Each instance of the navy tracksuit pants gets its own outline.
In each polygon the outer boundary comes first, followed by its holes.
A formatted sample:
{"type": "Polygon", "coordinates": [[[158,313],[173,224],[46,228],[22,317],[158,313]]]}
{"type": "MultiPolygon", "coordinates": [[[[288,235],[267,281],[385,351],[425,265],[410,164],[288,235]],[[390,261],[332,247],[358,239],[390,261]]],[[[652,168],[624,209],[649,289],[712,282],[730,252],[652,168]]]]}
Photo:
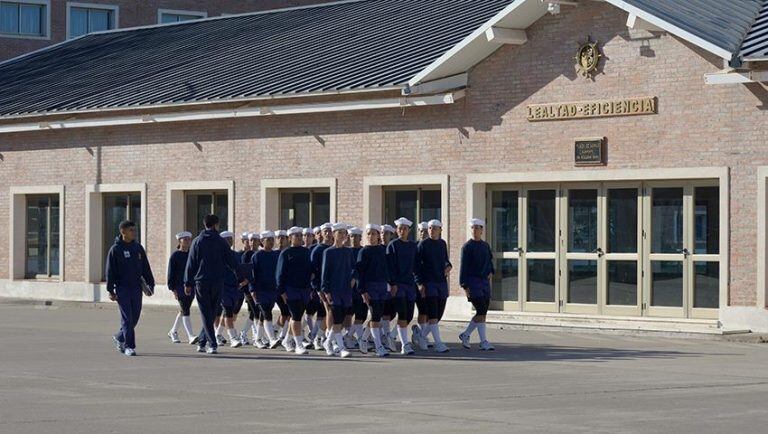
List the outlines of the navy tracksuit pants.
{"type": "Polygon", "coordinates": [[[121,327],[115,336],[118,341],[124,344],[125,348],[136,349],[135,336],[135,328],[138,324],[142,308],[143,293],[140,288],[129,289],[117,288],[116,291],[117,297],[117,301],[121,317],[121,327]]]}
{"type": "Polygon", "coordinates": [[[222,289],[221,285],[208,282],[196,282],[195,289],[196,298],[201,314],[203,327],[199,335],[199,346],[206,346],[207,343],[212,348],[217,348],[218,345],[216,339],[214,326],[214,322],[217,306],[220,306],[222,289]]]}

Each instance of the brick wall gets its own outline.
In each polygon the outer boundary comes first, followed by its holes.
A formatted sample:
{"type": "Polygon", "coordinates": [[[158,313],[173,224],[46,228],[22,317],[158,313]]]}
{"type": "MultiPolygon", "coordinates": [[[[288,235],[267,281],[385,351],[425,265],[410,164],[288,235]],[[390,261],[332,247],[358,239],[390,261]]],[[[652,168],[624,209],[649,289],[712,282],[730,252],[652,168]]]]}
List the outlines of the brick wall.
{"type": "MultiPolygon", "coordinates": [[[[756,86],[705,86],[703,74],[719,70],[721,60],[672,36],[627,31],[626,15],[609,5],[590,2],[556,16],[547,16],[528,30],[529,42],[521,47],[504,47],[472,71],[469,96],[454,106],[201,122],[153,126],[138,126],[4,135],[0,144],[0,181],[5,185],[66,184],[66,262],[68,280],[83,280],[84,184],[148,182],[148,251],[157,276],[165,273],[166,182],[194,180],[236,180],[236,230],[258,229],[260,178],[338,177],[338,219],[362,225],[362,177],[375,175],[450,174],[451,257],[457,258],[465,233],[466,173],[604,169],[575,169],[572,162],[574,137],[607,136],[609,144],[607,169],[727,166],[731,168],[730,304],[755,305],[756,215],[756,166],[768,165],[766,91],[756,86]],[[633,96],[659,96],[659,115],[538,123],[526,121],[526,103],[573,101],[633,96]],[[600,74],[590,81],[577,75],[572,60],[578,43],[589,35],[603,43],[606,60],[600,74]]],[[[0,206],[0,246],[8,246],[8,206],[0,206]]],[[[8,276],[8,250],[0,248],[0,279],[8,276]]],[[[8,188],[0,190],[0,204],[8,204],[8,188]]]]}
{"type": "MultiPolygon", "coordinates": [[[[158,9],[167,9],[206,12],[208,17],[213,17],[225,14],[232,14],[329,2],[329,0],[157,0],[85,0],[80,3],[105,4],[119,7],[119,27],[123,28],[155,24],[158,20],[158,9]]],[[[51,38],[47,40],[14,38],[0,36],[0,61],[10,58],[65,40],[67,24],[66,20],[67,0],[51,0],[51,38]]]]}

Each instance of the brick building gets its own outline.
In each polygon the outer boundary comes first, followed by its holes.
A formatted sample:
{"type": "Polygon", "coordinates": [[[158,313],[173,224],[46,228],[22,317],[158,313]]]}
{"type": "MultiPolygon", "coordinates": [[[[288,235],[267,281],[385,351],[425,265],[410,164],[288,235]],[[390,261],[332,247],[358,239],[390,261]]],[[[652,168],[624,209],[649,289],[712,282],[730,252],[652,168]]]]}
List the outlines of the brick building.
{"type": "Polygon", "coordinates": [[[140,0],[87,0],[82,2],[62,0],[3,0],[0,4],[0,61],[7,59],[94,31],[134,27],[155,24],[271,9],[292,7],[324,2],[320,0],[140,0]]]}
{"type": "MultiPolygon", "coordinates": [[[[453,259],[468,235],[466,220],[474,216],[488,219],[487,238],[496,252],[497,272],[493,284],[493,318],[515,322],[698,331],[768,330],[766,307],[766,186],[768,179],[766,89],[757,82],[768,80],[761,66],[767,50],[762,31],[767,15],[761,1],[581,0],[575,7],[524,0],[450,1],[370,0],[92,35],[0,65],[0,202],[0,246],[0,296],[103,301],[103,254],[115,233],[114,223],[127,215],[141,222],[141,236],[157,276],[162,276],[177,230],[197,230],[201,214],[215,210],[235,232],[339,221],[354,223],[390,222],[402,214],[417,221],[441,217],[453,259]]],[[[455,318],[470,314],[454,273],[449,311],[455,318]]],[[[161,290],[157,302],[171,299],[161,290]]]]}

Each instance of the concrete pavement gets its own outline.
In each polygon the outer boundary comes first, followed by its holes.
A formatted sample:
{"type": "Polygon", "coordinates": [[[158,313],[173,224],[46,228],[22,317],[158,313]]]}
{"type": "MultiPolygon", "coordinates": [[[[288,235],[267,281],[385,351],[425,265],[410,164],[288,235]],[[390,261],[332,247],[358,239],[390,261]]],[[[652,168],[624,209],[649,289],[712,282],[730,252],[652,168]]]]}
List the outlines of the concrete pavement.
{"type": "MultiPolygon", "coordinates": [[[[666,432],[689,433],[720,432],[763,432],[768,413],[765,402],[768,397],[768,345],[719,341],[493,329],[488,332],[498,351],[490,353],[462,349],[457,343],[458,325],[445,325],[442,335],[450,342],[451,352],[443,356],[431,353],[410,358],[394,357],[384,360],[355,353],[351,359],[329,358],[314,350],[311,356],[300,357],[280,351],[223,348],[218,356],[199,355],[190,344],[171,344],[165,335],[174,313],[162,308],[147,309],[138,328],[138,357],[130,358],[117,354],[109,339],[119,323],[114,304],[87,308],[64,305],[46,306],[0,302],[0,433],[94,433],[138,431],[147,433],[274,432],[352,433],[369,432],[504,432],[666,432]]],[[[193,315],[193,325],[198,328],[201,320],[193,315]]]]}

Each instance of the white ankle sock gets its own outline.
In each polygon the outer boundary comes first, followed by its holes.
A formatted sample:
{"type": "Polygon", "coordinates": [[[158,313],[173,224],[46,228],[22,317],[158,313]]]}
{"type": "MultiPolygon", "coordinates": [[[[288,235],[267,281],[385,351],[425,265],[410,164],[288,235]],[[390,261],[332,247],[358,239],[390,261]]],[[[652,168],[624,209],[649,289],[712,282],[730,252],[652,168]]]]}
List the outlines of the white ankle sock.
{"type": "Polygon", "coordinates": [[[480,341],[482,342],[487,340],[486,331],[486,323],[478,323],[476,327],[477,327],[478,333],[480,337],[480,341]]]}
{"type": "Polygon", "coordinates": [[[471,320],[468,325],[465,331],[464,332],[465,335],[470,336],[475,329],[476,328],[478,328],[478,324],[473,320],[471,320]]]}
{"type": "Polygon", "coordinates": [[[191,325],[191,320],[189,316],[183,316],[182,319],[182,323],[185,330],[190,340],[195,336],[191,325]]]}
{"type": "Polygon", "coordinates": [[[180,312],[177,314],[171,329],[170,330],[171,333],[175,333],[177,330],[182,316],[180,312]]]}
{"type": "Polygon", "coordinates": [[[440,337],[439,324],[432,324],[430,327],[431,332],[434,338],[435,344],[443,343],[442,342],[440,337]]]}

